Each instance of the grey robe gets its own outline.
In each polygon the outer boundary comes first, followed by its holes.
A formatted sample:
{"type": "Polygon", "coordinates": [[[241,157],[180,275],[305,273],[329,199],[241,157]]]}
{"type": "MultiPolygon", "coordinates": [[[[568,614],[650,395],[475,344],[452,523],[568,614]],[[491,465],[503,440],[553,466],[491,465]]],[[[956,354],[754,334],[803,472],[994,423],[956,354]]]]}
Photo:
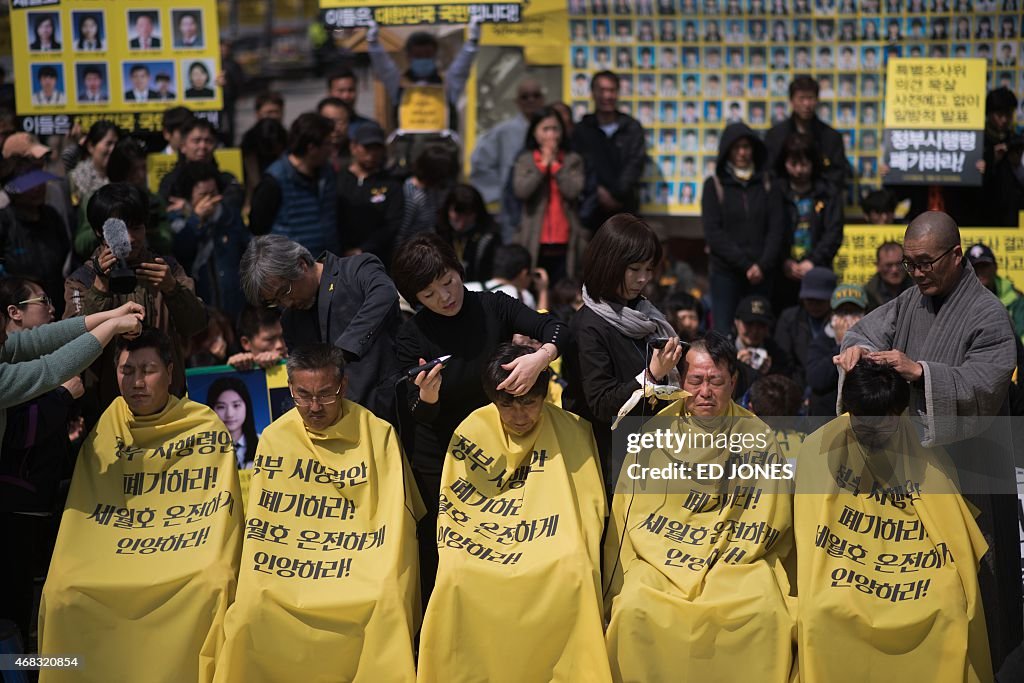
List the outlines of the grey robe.
{"type": "MultiPolygon", "coordinates": [[[[936,315],[932,298],[923,296],[915,285],[895,299],[870,312],[845,335],[841,349],[857,345],[873,350],[901,350],[910,358],[921,363],[924,373],[922,380],[911,384],[911,415],[920,415],[927,429],[921,445],[932,446],[964,440],[985,428],[985,420],[935,420],[944,417],[981,417],[998,415],[1003,405],[1016,364],[1014,333],[1008,313],[997,297],[981,284],[969,262],[965,258],[961,278],[936,315]]],[[[844,374],[840,371],[840,397],[844,374]]]]}

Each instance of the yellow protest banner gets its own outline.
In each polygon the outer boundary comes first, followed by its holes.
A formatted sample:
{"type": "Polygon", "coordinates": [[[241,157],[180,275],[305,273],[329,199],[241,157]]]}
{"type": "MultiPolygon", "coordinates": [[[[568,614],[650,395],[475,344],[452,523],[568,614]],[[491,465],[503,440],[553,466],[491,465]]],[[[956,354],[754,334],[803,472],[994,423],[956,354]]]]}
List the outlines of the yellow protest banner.
{"type": "MultiPolygon", "coordinates": [[[[873,225],[849,225],[844,228],[843,243],[832,265],[839,281],[864,285],[876,272],[876,250],[882,243],[890,241],[902,244],[906,225],[877,226],[873,225]]],[[[990,247],[996,255],[999,275],[1011,279],[1018,288],[1024,288],[1024,231],[1018,228],[961,228],[961,245],[965,253],[970,245],[980,242],[990,247]]]]}
{"type": "Polygon", "coordinates": [[[986,59],[959,59],[894,58],[888,61],[885,104],[885,127],[891,128],[947,129],[956,130],[979,130],[984,128],[984,109],[986,74],[986,59]]]}
{"type": "Polygon", "coordinates": [[[588,423],[545,402],[537,426],[522,436],[507,432],[493,403],[474,412],[456,430],[443,469],[437,531],[439,560],[437,578],[420,637],[419,682],[464,680],[509,681],[607,681],[610,677],[603,635],[600,584],[600,540],[607,506],[594,437],[588,423]],[[509,658],[510,651],[529,655],[509,658]]]}
{"type": "Polygon", "coordinates": [[[935,59],[891,58],[887,66],[884,144],[884,162],[890,169],[884,180],[885,184],[906,185],[981,185],[981,172],[976,168],[983,155],[985,118],[986,59],[935,59]]]}
{"type": "MultiPolygon", "coordinates": [[[[419,0],[372,0],[366,3],[354,3],[350,0],[319,0],[326,26],[333,28],[349,28],[368,25],[372,20],[382,26],[394,26],[430,24],[467,24],[472,16],[479,16],[487,23],[517,23],[522,21],[524,6],[530,4],[526,2],[493,2],[473,0],[455,0],[448,2],[434,2],[419,0]]],[[[542,0],[549,3],[553,0],[542,0]]]]}
{"type": "Polygon", "coordinates": [[[393,427],[356,404],[343,400],[343,417],[322,432],[309,432],[297,410],[290,411],[263,430],[253,471],[237,596],[226,617],[224,652],[217,665],[215,681],[247,683],[299,680],[414,681],[413,641],[420,609],[416,521],[424,509],[393,427]]]}
{"type": "Polygon", "coordinates": [[[16,3],[11,12],[11,39],[14,53],[30,57],[15,61],[15,84],[17,111],[21,115],[99,112],[161,112],[175,103],[197,109],[222,109],[222,92],[215,82],[221,68],[217,9],[214,0],[196,0],[182,7],[173,0],[127,0],[114,4],[101,0],[56,0],[46,3],[16,3]]]}
{"type": "Polygon", "coordinates": [[[234,595],[242,537],[242,516],[231,436],[214,412],[204,405],[171,396],[165,409],[156,415],[136,418],[120,396],[104,413],[80,451],[40,606],[39,629],[40,654],[78,653],[88,658],[79,670],[44,670],[41,682],[106,683],[134,678],[152,683],[209,682],[223,643],[223,618],[234,595]]]}
{"type": "MultiPolygon", "coordinates": [[[[170,173],[177,164],[180,158],[176,155],[159,153],[147,155],[147,185],[152,192],[158,192],[160,183],[165,176],[170,173]]],[[[224,148],[215,150],[214,157],[220,170],[228,172],[241,182],[244,176],[241,150],[237,148],[224,148]]]]}
{"type": "Polygon", "coordinates": [[[940,451],[921,448],[915,427],[904,416],[896,433],[881,447],[866,448],[852,429],[849,415],[842,415],[807,438],[800,450],[794,518],[798,565],[798,645],[800,680],[809,683],[850,683],[877,679],[884,670],[884,679],[953,680],[971,682],[992,681],[992,671],[977,571],[988,546],[966,502],[956,491],[951,463],[940,451]]]}
{"type": "Polygon", "coordinates": [[[401,102],[398,109],[399,113],[399,129],[405,132],[436,132],[445,130],[449,127],[448,108],[444,94],[444,89],[440,86],[422,86],[410,85],[403,88],[401,102]]]}

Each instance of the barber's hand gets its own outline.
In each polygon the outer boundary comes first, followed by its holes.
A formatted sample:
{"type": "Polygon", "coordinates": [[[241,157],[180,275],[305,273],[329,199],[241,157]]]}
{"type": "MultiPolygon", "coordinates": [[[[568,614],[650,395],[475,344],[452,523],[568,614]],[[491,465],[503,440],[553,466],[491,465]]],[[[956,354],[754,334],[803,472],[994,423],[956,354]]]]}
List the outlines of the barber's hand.
{"type": "Polygon", "coordinates": [[[893,368],[903,379],[909,382],[913,382],[919,380],[923,375],[923,366],[919,363],[906,356],[902,351],[896,350],[875,352],[868,354],[869,360],[881,365],[886,365],[893,368]]]}
{"type": "Polygon", "coordinates": [[[151,263],[147,262],[140,265],[136,268],[136,274],[139,280],[148,286],[152,289],[157,289],[166,294],[172,292],[176,285],[176,281],[173,276],[170,268],[163,259],[158,257],[151,263]]]}
{"type": "Polygon", "coordinates": [[[76,375],[62,384],[61,386],[69,392],[73,399],[79,399],[85,394],[84,385],[80,376],[76,375]]]}
{"type": "Polygon", "coordinates": [[[764,277],[763,273],[758,264],[751,265],[746,272],[746,276],[749,282],[754,285],[760,284],[763,281],[764,277]]]}
{"type": "Polygon", "coordinates": [[[483,17],[479,15],[474,15],[470,20],[468,27],[468,40],[474,42],[479,42],[481,35],[481,27],[483,23],[483,17]]]}
{"type": "Polygon", "coordinates": [[[672,369],[676,367],[682,355],[683,346],[681,346],[677,337],[673,337],[669,339],[664,348],[660,349],[655,349],[652,354],[649,370],[651,374],[656,380],[665,377],[672,369]]]}
{"type": "Polygon", "coordinates": [[[141,321],[145,314],[145,308],[139,303],[130,301],[125,303],[118,307],[109,311],[108,310],[109,319],[119,318],[124,316],[133,315],[137,315],[141,321]]]}
{"type": "MultiPolygon", "coordinates": [[[[428,372],[421,372],[417,374],[414,383],[419,389],[419,396],[421,401],[428,404],[436,404],[439,400],[439,392],[442,381],[441,372],[443,365],[437,365],[428,372]]],[[[424,365],[428,362],[420,357],[418,365],[424,365]]]]}
{"type": "Polygon", "coordinates": [[[851,346],[837,355],[833,356],[833,363],[845,372],[849,372],[857,363],[862,357],[866,357],[871,353],[867,348],[860,346],[851,346]]]}
{"type": "Polygon", "coordinates": [[[142,320],[143,316],[141,313],[137,314],[133,314],[123,315],[115,318],[111,321],[114,326],[114,333],[131,338],[139,335],[142,330],[142,320]]]}
{"type": "Polygon", "coordinates": [[[368,25],[366,37],[367,42],[372,43],[378,42],[379,36],[379,26],[376,21],[371,20],[368,25]]]}
{"type": "Polygon", "coordinates": [[[499,391],[504,391],[515,396],[525,395],[534,385],[540,373],[550,364],[552,357],[547,350],[542,348],[532,353],[518,357],[509,363],[502,365],[502,369],[510,372],[509,376],[495,388],[499,391]]]}

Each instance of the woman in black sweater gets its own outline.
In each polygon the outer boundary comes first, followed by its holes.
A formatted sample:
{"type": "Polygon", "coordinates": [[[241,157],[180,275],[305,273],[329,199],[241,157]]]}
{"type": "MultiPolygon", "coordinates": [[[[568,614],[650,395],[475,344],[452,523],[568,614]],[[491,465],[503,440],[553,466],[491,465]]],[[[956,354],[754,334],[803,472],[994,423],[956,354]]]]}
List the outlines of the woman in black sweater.
{"type": "MultiPolygon", "coordinates": [[[[567,384],[563,396],[563,407],[591,422],[597,443],[609,497],[618,474],[613,464],[611,427],[620,409],[644,385],[680,384],[676,366],[682,354],[682,347],[674,330],[660,311],[643,296],[642,292],[653,276],[654,265],[662,259],[661,245],[653,230],[642,220],[630,214],[617,214],[601,226],[585,252],[583,266],[583,306],[573,317],[571,326],[574,348],[565,354],[562,371],[567,384]],[[669,338],[660,350],[650,343],[657,338],[669,338]]],[[[652,416],[661,408],[656,404],[642,399],[629,413],[631,417],[652,416]]]]}
{"type": "Polygon", "coordinates": [[[432,587],[437,564],[436,526],[443,461],[455,429],[471,412],[489,403],[482,384],[483,367],[500,344],[510,342],[516,333],[541,341],[543,345],[534,353],[518,358],[505,368],[513,371],[499,389],[518,396],[527,393],[539,375],[561,352],[566,336],[563,325],[553,316],[539,314],[504,293],[467,291],[463,286],[464,270],[452,247],[436,233],[418,234],[402,245],[392,261],[392,276],[401,295],[411,302],[418,302],[423,307],[399,329],[396,346],[399,362],[404,369],[447,355],[452,356],[445,366],[419,373],[406,394],[413,424],[403,426],[403,438],[427,513],[419,527],[423,598],[425,603],[432,587]]]}

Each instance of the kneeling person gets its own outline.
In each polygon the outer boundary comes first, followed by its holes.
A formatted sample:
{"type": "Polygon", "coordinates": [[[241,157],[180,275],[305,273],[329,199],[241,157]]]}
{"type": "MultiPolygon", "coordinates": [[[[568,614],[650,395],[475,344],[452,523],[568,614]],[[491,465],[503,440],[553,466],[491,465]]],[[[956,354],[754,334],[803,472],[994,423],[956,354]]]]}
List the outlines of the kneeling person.
{"type": "Polygon", "coordinates": [[[437,531],[439,562],[436,582],[425,616],[419,658],[419,681],[608,681],[610,677],[603,639],[600,588],[600,540],[606,512],[605,495],[593,433],[587,422],[545,401],[550,373],[545,369],[528,392],[518,398],[497,388],[510,376],[509,363],[534,352],[530,347],[506,344],[500,346],[484,368],[483,387],[492,403],[471,413],[455,430],[443,468],[437,531]]]}
{"type": "Polygon", "coordinates": [[[762,465],[780,470],[785,464],[769,426],[731,400],[737,374],[736,347],[722,334],[711,332],[693,342],[685,357],[684,398],[669,405],[643,428],[667,431],[664,442],[685,444],[677,450],[659,449],[627,456],[613,499],[611,516],[605,538],[606,606],[610,619],[606,636],[613,677],[616,681],[713,681],[722,683],[745,680],[781,683],[789,682],[792,662],[791,645],[795,606],[784,562],[792,547],[791,484],[783,478],[728,479],[731,470],[742,465],[762,465]],[[669,467],[688,475],[675,479],[641,475],[641,466],[664,471],[669,467]],[[712,466],[722,467],[723,477],[714,477],[712,466]]]}
{"type": "Polygon", "coordinates": [[[80,670],[43,670],[41,681],[108,681],[133,679],[151,682],[212,681],[215,661],[221,652],[224,616],[234,593],[242,531],[242,512],[231,437],[217,415],[207,406],[169,394],[173,367],[170,339],[156,329],[147,329],[134,340],[121,340],[115,358],[120,395],[103,414],[85,442],[78,458],[40,608],[39,630],[40,652],[54,655],[75,653],[87,658],[80,670]]]}
{"type": "Polygon", "coordinates": [[[419,584],[416,525],[424,510],[393,427],[366,409],[343,398],[346,387],[344,355],[340,348],[318,344],[294,349],[287,362],[289,389],[297,406],[263,430],[254,463],[238,592],[225,621],[226,650],[218,665],[216,680],[251,683],[292,680],[322,680],[327,671],[331,680],[360,681],[414,681],[413,637],[419,622],[419,584]]]}

